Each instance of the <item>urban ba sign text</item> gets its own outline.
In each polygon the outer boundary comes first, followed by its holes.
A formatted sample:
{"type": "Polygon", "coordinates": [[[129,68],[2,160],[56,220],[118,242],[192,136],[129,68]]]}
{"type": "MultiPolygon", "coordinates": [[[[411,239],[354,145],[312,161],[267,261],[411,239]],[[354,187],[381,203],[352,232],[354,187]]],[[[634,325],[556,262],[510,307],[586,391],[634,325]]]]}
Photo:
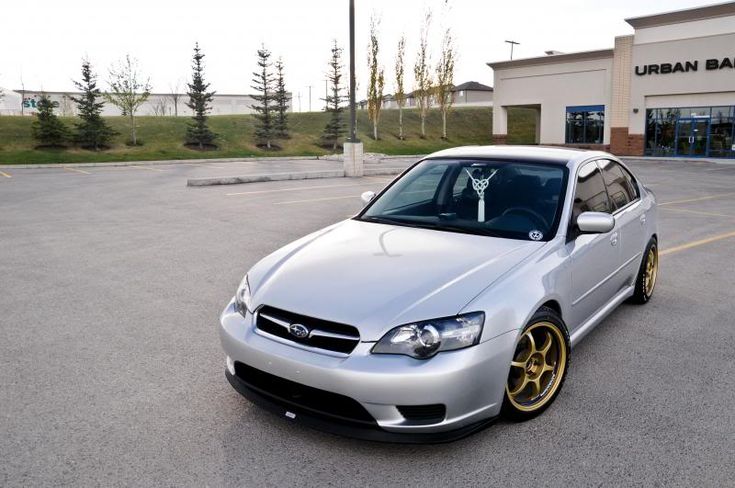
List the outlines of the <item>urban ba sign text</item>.
{"type": "MultiPolygon", "coordinates": [[[[698,71],[699,65],[699,60],[670,63],[651,64],[634,67],[636,75],[640,76],[658,74],[668,74],[680,72],[694,72],[698,71]]],[[[725,58],[719,59],[714,58],[706,60],[703,64],[707,71],[721,70],[726,68],[735,69],[735,58],[725,58]]]]}

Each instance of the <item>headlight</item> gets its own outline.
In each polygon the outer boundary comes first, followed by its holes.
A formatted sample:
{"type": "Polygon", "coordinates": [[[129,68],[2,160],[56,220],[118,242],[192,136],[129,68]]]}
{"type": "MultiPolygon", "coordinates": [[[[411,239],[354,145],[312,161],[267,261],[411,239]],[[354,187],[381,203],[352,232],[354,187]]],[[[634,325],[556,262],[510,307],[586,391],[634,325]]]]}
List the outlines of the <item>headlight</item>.
{"type": "Polygon", "coordinates": [[[247,274],[243,279],[238,288],[235,297],[235,301],[236,309],[244,316],[251,308],[251,296],[247,274]]]}
{"type": "Polygon", "coordinates": [[[388,332],[373,348],[372,352],[378,354],[403,354],[419,359],[427,359],[442,351],[447,351],[459,349],[475,345],[479,342],[484,322],[485,314],[481,312],[474,312],[454,317],[418,322],[397,327],[388,332]]]}

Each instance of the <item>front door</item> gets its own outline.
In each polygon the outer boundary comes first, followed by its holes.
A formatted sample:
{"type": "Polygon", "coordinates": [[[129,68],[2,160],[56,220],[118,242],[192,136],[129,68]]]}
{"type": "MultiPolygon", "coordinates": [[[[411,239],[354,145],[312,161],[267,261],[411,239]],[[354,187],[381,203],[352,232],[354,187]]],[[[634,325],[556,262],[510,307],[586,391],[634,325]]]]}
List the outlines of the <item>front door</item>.
{"type": "Polygon", "coordinates": [[[707,155],[709,129],[710,121],[709,117],[698,117],[696,118],[680,118],[677,125],[676,148],[676,156],[683,156],[698,157],[707,155]]]}
{"type": "Polygon", "coordinates": [[[603,179],[596,162],[592,161],[582,166],[578,172],[573,204],[572,226],[566,248],[571,261],[571,275],[572,279],[571,294],[572,306],[567,323],[572,333],[611,299],[619,289],[619,285],[615,283],[613,272],[620,266],[620,229],[618,225],[610,232],[603,234],[579,234],[574,225],[578,216],[584,212],[591,211],[611,213],[612,209],[603,179]]]}

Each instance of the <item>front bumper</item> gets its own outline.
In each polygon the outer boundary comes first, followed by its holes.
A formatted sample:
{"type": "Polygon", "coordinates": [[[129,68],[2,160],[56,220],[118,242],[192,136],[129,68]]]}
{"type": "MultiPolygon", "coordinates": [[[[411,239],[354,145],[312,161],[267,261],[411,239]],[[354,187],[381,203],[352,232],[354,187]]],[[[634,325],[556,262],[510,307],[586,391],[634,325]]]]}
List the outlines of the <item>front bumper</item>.
{"type": "Polygon", "coordinates": [[[516,335],[513,331],[466,349],[441,353],[428,360],[417,360],[406,356],[370,354],[374,343],[361,342],[349,356],[341,356],[286,343],[256,331],[252,314],[240,315],[231,302],[221,315],[220,337],[231,367],[226,376],[235,389],[253,401],[283,416],[319,429],[359,438],[400,442],[443,442],[465,436],[485,426],[499,414],[516,335]],[[305,408],[291,398],[275,395],[234,374],[233,366],[236,362],[304,387],[342,396],[355,401],[369,414],[370,422],[354,422],[305,408]],[[443,420],[432,423],[418,423],[403,416],[397,406],[444,404],[447,410],[443,420]]]}

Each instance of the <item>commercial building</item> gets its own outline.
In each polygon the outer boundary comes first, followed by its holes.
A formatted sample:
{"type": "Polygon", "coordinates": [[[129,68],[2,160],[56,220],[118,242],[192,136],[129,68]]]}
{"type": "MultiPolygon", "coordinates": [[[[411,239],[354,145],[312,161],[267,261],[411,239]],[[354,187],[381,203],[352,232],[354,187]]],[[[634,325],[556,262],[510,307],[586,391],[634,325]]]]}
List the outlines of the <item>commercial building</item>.
{"type": "MultiPolygon", "coordinates": [[[[4,90],[7,99],[0,108],[5,115],[27,115],[36,113],[36,105],[42,94],[46,95],[55,103],[57,115],[72,116],[76,114],[76,107],[71,98],[79,94],[74,92],[47,92],[35,90],[4,90]],[[23,106],[21,110],[21,99],[23,106]]],[[[146,101],[142,104],[137,113],[139,115],[192,116],[192,111],[186,105],[188,98],[187,94],[152,93],[146,101]]],[[[213,97],[211,115],[225,115],[248,114],[254,113],[252,106],[256,104],[252,96],[247,94],[222,94],[216,93],[213,97]]],[[[105,101],[101,115],[108,116],[122,115],[120,109],[105,101]]]]}
{"type": "Polygon", "coordinates": [[[695,8],[626,19],[634,30],[633,34],[615,38],[614,47],[610,49],[565,54],[555,53],[542,57],[487,63],[494,71],[495,107],[493,117],[493,138],[496,144],[507,141],[508,108],[516,106],[534,108],[537,115],[536,143],[605,149],[619,155],[681,157],[735,158],[735,1],[695,8]]]}

